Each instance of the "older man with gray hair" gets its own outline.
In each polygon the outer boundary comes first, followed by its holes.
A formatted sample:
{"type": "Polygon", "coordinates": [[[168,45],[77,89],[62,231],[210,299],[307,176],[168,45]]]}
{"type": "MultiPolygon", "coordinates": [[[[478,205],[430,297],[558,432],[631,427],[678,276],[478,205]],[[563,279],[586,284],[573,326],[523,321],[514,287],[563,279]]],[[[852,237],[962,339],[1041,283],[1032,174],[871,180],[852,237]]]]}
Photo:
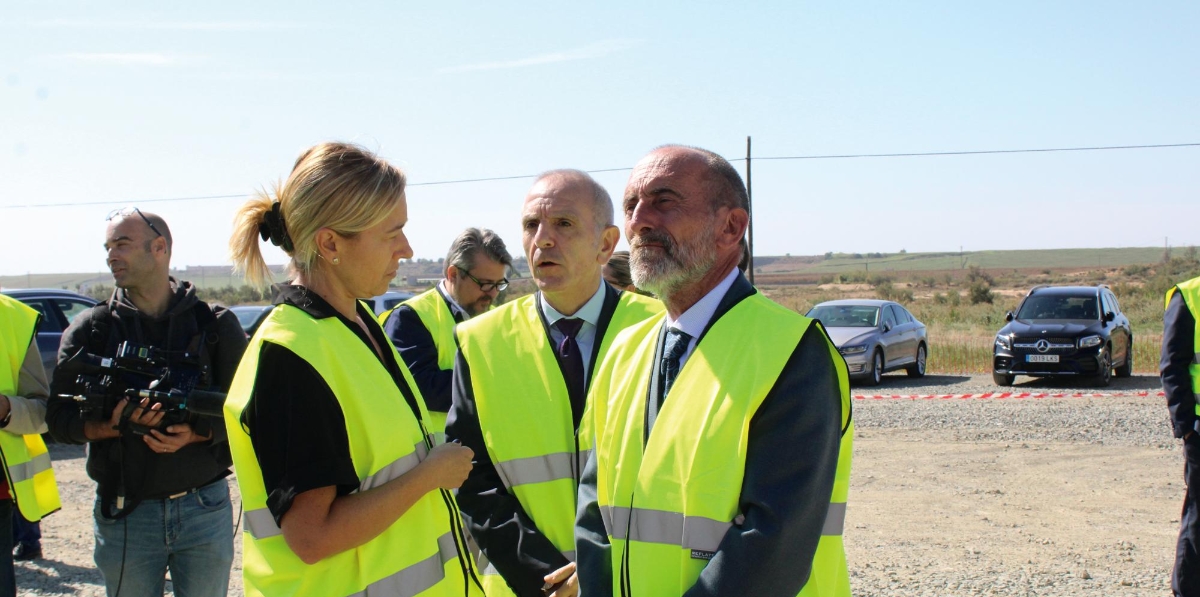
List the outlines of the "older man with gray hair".
{"type": "Polygon", "coordinates": [[[748,219],[747,191],[735,169],[716,153],[691,147],[665,146],[650,153],[634,168],[624,193],[623,208],[634,283],[662,298],[667,310],[624,331],[595,372],[590,398],[595,447],[580,484],[577,554],[582,593],[587,597],[619,594],[654,597],[752,595],[849,596],[849,582],[841,537],[853,436],[846,367],[821,325],[763,297],[738,270],[748,219]]]}
{"type": "Polygon", "coordinates": [[[619,331],[661,310],[660,302],[634,293],[618,291],[602,280],[601,269],[611,255],[619,237],[608,192],[587,174],[577,170],[557,170],[540,175],[527,194],[521,211],[522,243],[538,290],[460,325],[456,331],[459,352],[454,370],[453,401],[446,435],[475,451],[477,464],[459,490],[458,501],[466,524],[482,551],[483,587],[489,596],[568,597],[576,594],[573,528],[579,472],[589,453],[591,433],[582,428],[591,369],[601,360],[619,331]]]}
{"type": "Polygon", "coordinates": [[[457,324],[490,309],[498,294],[508,287],[507,274],[512,265],[512,260],[502,239],[493,230],[468,228],[455,238],[445,260],[444,278],[433,288],[380,315],[380,323],[410,370],[430,413],[432,427],[429,431],[440,437],[444,435],[446,416],[451,404],[451,384],[456,347],[453,332],[457,324]]]}

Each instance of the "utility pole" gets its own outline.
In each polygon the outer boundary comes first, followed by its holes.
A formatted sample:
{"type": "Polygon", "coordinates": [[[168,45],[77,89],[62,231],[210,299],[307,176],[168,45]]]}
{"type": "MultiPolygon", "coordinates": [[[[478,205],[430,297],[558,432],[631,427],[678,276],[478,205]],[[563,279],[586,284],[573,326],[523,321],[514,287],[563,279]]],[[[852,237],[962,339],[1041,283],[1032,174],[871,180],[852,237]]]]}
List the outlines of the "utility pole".
{"type": "Polygon", "coordinates": [[[751,148],[751,137],[747,135],[746,144],[746,183],[749,213],[748,234],[747,248],[748,254],[748,264],[747,273],[750,281],[753,285],[755,280],[753,230],[752,189],[751,162],[752,157],[751,148]]]}

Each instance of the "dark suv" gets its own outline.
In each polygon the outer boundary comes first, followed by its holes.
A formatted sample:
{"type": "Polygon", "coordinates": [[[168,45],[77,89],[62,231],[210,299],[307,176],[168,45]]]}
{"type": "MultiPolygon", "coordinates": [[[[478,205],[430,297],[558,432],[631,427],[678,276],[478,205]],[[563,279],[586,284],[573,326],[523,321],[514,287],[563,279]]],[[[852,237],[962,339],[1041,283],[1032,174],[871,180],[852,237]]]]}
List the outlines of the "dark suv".
{"type": "Polygon", "coordinates": [[[1121,311],[1115,296],[1106,285],[1092,287],[1059,287],[1039,286],[1030,290],[1015,313],[1006,313],[1007,324],[998,332],[994,343],[993,376],[996,385],[1011,386],[1016,375],[1041,377],[1058,376],[1080,376],[1093,378],[1099,385],[1107,387],[1115,370],[1117,377],[1126,377],[1132,374],[1133,339],[1129,320],[1121,311]]]}

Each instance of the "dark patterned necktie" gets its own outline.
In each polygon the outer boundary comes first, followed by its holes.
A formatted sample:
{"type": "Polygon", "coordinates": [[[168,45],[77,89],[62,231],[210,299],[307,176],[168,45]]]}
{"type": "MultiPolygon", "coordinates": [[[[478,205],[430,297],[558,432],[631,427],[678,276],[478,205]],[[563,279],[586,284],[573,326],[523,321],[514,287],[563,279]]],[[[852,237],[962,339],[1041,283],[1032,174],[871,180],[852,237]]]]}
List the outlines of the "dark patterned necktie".
{"type": "Polygon", "coordinates": [[[682,357],[686,352],[692,336],[680,330],[673,328],[668,328],[664,344],[663,355],[660,365],[660,375],[663,381],[663,388],[660,397],[660,406],[664,398],[669,392],[680,371],[682,357]]]}
{"type": "Polygon", "coordinates": [[[660,391],[648,408],[646,429],[644,439],[646,439],[653,427],[666,396],[677,378],[681,368],[681,359],[686,352],[692,336],[680,330],[668,327],[661,357],[658,366],[658,375],[660,382],[660,391]]]}
{"type": "Polygon", "coordinates": [[[586,393],[584,366],[580,348],[576,340],[576,336],[585,322],[578,318],[564,318],[557,321],[554,325],[564,336],[557,346],[557,352],[560,358],[563,376],[566,383],[571,403],[574,422],[577,427],[582,416],[586,393]]]}

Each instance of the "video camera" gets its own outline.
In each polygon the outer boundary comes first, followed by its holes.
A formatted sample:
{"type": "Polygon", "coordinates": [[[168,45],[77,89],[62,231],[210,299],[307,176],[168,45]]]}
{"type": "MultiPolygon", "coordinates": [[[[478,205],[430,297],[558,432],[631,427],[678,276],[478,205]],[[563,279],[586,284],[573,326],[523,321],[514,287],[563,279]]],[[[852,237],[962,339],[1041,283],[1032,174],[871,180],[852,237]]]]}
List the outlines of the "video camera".
{"type": "Polygon", "coordinates": [[[109,420],[116,405],[127,397],[129,401],[121,416],[121,426],[138,435],[144,435],[150,431],[148,427],[131,423],[129,418],[142,399],[149,398],[149,404],[160,403],[164,415],[157,429],[164,430],[167,426],[188,421],[190,414],[222,418],[225,393],[195,389],[201,379],[202,370],[197,358],[186,353],[174,360],[170,351],[138,345],[126,341],[119,344],[114,357],[100,357],[87,353],[82,349],[60,365],[64,372],[74,376],[74,393],[57,395],[76,401],[84,420],[109,420]]]}

